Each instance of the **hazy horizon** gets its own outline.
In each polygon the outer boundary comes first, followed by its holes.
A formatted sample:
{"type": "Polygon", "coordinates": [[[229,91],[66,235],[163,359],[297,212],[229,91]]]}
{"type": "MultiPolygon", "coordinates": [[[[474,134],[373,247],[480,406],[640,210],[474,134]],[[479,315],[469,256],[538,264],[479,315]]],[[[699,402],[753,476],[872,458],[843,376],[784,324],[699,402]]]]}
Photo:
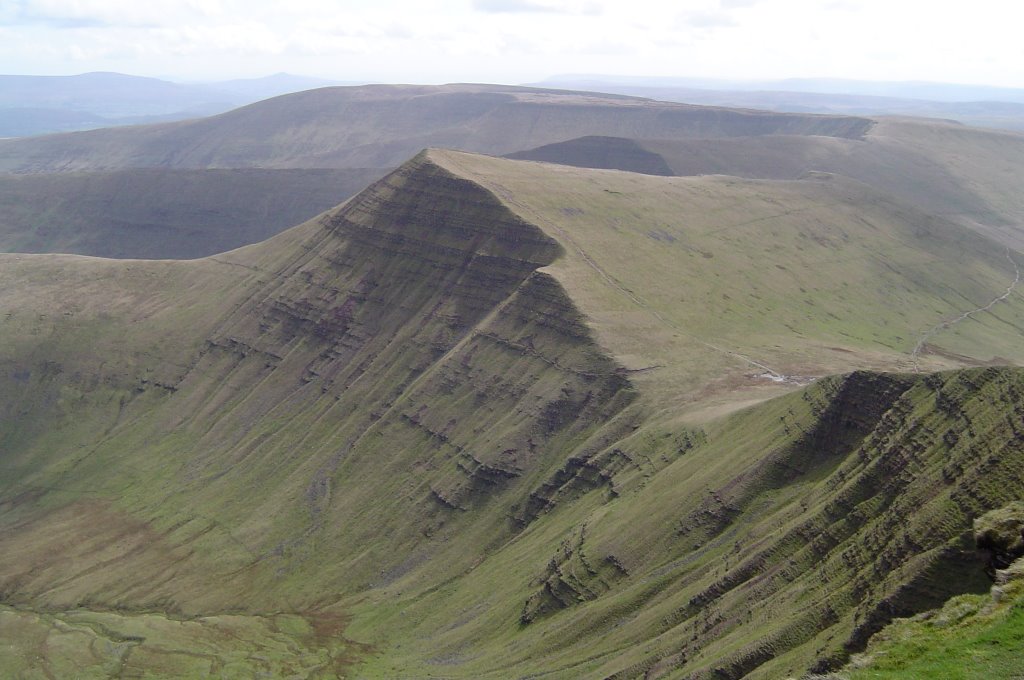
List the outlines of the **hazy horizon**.
{"type": "Polygon", "coordinates": [[[106,71],[192,82],[258,77],[281,72],[339,81],[430,83],[464,82],[527,83],[566,73],[761,81],[797,78],[827,78],[882,81],[916,81],[1024,88],[1024,51],[1014,33],[1024,15],[1024,8],[995,0],[978,0],[967,13],[959,6],[909,1],[896,6],[876,0],[688,0],[679,4],[640,0],[626,4],[599,0],[446,0],[426,6],[404,0],[378,3],[356,0],[342,11],[326,0],[296,0],[283,9],[274,3],[225,0],[204,3],[167,0],[142,5],[121,0],[17,0],[0,8],[0,63],[5,74],[62,75],[106,71]]]}

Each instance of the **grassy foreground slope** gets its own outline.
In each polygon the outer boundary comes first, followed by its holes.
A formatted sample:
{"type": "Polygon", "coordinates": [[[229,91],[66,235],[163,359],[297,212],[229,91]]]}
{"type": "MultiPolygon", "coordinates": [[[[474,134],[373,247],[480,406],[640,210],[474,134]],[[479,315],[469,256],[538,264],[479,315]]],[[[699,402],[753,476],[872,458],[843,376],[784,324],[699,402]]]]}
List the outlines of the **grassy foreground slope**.
{"type": "MultiPolygon", "coordinates": [[[[1024,301],[1014,286],[1016,252],[843,180],[791,182],[642,176],[428,151],[336,210],[255,246],[192,262],[113,261],[67,256],[3,256],[0,332],[0,592],[30,651],[46,631],[84,624],[141,645],[179,629],[178,650],[197,629],[171,623],[241,615],[238,649],[287,646],[288,663],[321,675],[503,677],[546,672],[556,677],[757,675],[838,664],[891,616],[926,608],[984,577],[961,539],[974,516],[1024,493],[1020,448],[1022,376],[1017,369],[980,368],[936,375],[857,373],[794,390],[797,378],[863,367],[925,369],[1018,360],[1024,301]],[[929,331],[993,300],[1011,287],[1009,296],[948,328],[929,331]],[[266,622],[281,613],[296,616],[283,630],[266,622]],[[342,665],[316,665],[322,654],[344,659],[342,665]]],[[[211,668],[234,656],[226,641],[203,662],[211,668]]]]}
{"type": "Polygon", "coordinates": [[[991,595],[962,595],[951,599],[940,609],[929,611],[911,618],[896,620],[873,638],[867,652],[856,656],[844,671],[831,676],[836,680],[882,680],[911,677],[940,677],[952,680],[976,680],[1019,677],[1021,669],[1021,648],[1024,643],[1024,595],[1021,591],[1018,573],[1013,581],[995,587],[991,595]]]}

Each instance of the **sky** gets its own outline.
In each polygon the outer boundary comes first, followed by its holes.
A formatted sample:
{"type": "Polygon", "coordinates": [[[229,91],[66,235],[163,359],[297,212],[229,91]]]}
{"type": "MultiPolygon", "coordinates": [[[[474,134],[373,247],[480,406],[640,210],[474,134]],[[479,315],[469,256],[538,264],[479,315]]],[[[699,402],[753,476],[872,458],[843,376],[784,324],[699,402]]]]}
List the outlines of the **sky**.
{"type": "Polygon", "coordinates": [[[346,81],[428,83],[459,82],[528,83],[561,73],[763,80],[799,77],[832,77],[871,80],[915,80],[1024,87],[1024,3],[1015,0],[779,0],[443,0],[98,0],[0,0],[0,74],[67,75],[93,71],[110,71],[188,81],[256,77],[282,72],[346,81]]]}

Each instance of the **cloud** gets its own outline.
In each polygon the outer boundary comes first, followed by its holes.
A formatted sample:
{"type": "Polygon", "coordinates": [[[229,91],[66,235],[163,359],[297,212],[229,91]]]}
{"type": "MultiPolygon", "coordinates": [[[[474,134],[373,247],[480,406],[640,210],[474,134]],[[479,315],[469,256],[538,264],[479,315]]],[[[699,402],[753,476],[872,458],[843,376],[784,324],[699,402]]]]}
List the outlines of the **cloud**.
{"type": "Polygon", "coordinates": [[[149,0],[143,3],[132,0],[9,0],[0,10],[0,22],[11,25],[34,25],[62,29],[126,27],[152,28],[177,22],[185,18],[205,17],[216,11],[219,4],[212,2],[206,6],[195,0],[149,0]]]}
{"type": "Polygon", "coordinates": [[[527,0],[474,0],[473,7],[480,11],[494,13],[544,12],[549,13],[558,11],[551,7],[527,0]]]}
{"type": "Polygon", "coordinates": [[[584,2],[572,2],[539,0],[473,0],[473,8],[479,11],[489,13],[536,13],[598,15],[603,13],[603,5],[595,0],[588,0],[584,2]]]}
{"type": "Polygon", "coordinates": [[[289,46],[285,39],[267,26],[252,22],[244,22],[214,26],[198,25],[159,29],[152,34],[160,38],[160,49],[176,55],[222,54],[280,55],[289,46]]]}
{"type": "Polygon", "coordinates": [[[574,51],[581,54],[616,56],[629,56],[637,53],[637,48],[633,45],[627,44],[620,41],[609,39],[600,39],[583,44],[574,51]]]}
{"type": "Polygon", "coordinates": [[[686,13],[679,16],[678,23],[684,27],[703,29],[711,29],[736,26],[738,24],[729,12],[718,10],[709,10],[705,11],[695,11],[686,13]]]}
{"type": "Polygon", "coordinates": [[[84,12],[78,11],[73,7],[53,6],[53,3],[39,2],[33,2],[29,0],[14,0],[0,9],[0,22],[6,25],[37,25],[60,29],[91,28],[109,26],[109,22],[100,17],[84,12]]]}

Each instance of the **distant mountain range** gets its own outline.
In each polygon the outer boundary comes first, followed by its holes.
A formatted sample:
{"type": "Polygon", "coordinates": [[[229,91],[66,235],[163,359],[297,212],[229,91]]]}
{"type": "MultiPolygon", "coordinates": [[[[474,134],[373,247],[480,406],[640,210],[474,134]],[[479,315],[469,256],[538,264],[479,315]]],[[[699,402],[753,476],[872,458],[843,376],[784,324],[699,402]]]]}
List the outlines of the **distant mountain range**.
{"type": "Polygon", "coordinates": [[[725,91],[817,93],[927,100],[942,102],[996,101],[1024,103],[1024,89],[976,85],[914,81],[873,81],[833,78],[795,78],[775,80],[735,80],[700,78],[621,76],[602,74],[562,74],[550,77],[537,84],[545,86],[563,86],[574,83],[607,84],[625,87],[647,87],[725,91]]]}
{"type": "MultiPolygon", "coordinates": [[[[694,78],[637,77],[590,74],[555,75],[532,86],[601,92],[701,105],[760,109],[783,112],[861,115],[900,115],[949,119],[977,126],[1024,131],[1024,89],[926,82],[885,82],[832,79],[788,79],[772,81],[723,80],[694,78]]],[[[128,125],[176,121],[213,115],[268,98],[323,87],[362,84],[356,81],[337,81],[280,73],[264,77],[213,82],[179,82],[117,73],[97,72],[66,76],[0,75],[0,137],[18,137],[128,125]]]]}
{"type": "Polygon", "coordinates": [[[558,75],[532,85],[538,86],[588,90],[704,105],[750,108],[789,112],[859,115],[895,115],[949,119],[971,125],[1024,131],[1024,89],[922,82],[888,82],[833,79],[789,79],[773,81],[735,81],[688,78],[627,77],[604,75],[558,75]]]}
{"type": "Polygon", "coordinates": [[[70,76],[0,75],[0,137],[15,137],[125,125],[187,119],[216,114],[253,102],[287,93],[344,83],[281,73],[262,78],[233,80],[209,83],[178,83],[152,78],[113,73],[96,72],[70,76]]]}

